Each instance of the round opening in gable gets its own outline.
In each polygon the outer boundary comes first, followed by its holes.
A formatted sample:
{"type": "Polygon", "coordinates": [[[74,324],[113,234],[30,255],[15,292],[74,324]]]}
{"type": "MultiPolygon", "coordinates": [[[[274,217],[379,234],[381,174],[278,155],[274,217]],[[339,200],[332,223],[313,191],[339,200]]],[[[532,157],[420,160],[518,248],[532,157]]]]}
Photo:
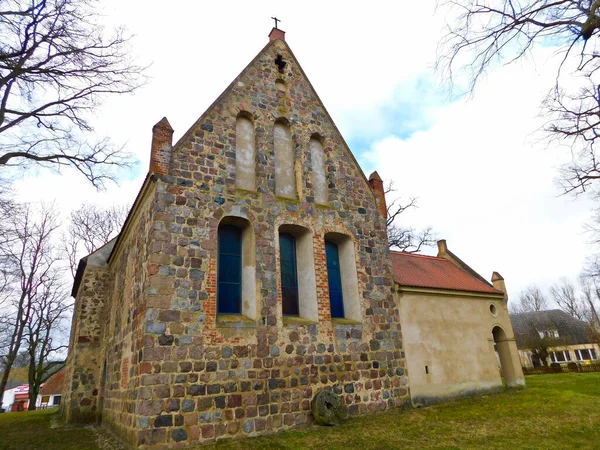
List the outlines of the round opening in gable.
{"type": "Polygon", "coordinates": [[[489,309],[492,316],[496,317],[498,314],[496,306],[494,304],[490,304],[489,309]]]}

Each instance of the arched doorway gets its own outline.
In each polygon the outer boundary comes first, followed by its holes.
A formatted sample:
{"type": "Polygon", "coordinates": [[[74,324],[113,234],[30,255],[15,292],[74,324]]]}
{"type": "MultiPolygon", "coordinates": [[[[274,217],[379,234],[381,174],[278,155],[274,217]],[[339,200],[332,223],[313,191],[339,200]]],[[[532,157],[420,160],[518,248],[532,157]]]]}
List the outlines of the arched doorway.
{"type": "Polygon", "coordinates": [[[507,387],[511,387],[523,385],[523,379],[521,375],[520,377],[515,367],[513,361],[518,360],[512,358],[509,341],[504,330],[499,326],[495,326],[492,331],[495,347],[498,354],[503,375],[507,387]]]}

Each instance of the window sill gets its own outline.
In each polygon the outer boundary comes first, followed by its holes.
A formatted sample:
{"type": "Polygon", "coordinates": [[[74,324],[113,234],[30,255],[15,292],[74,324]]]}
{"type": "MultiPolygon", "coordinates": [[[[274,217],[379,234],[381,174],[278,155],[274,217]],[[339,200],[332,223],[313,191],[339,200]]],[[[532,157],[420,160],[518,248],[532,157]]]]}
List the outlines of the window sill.
{"type": "Polygon", "coordinates": [[[362,325],[362,322],[351,319],[343,318],[332,318],[332,323],[334,326],[337,325],[362,325]]]}
{"type": "Polygon", "coordinates": [[[300,325],[311,325],[318,324],[318,322],[313,320],[295,316],[283,316],[282,319],[284,325],[291,325],[295,324],[300,325]]]}
{"type": "Polygon", "coordinates": [[[276,199],[282,201],[295,204],[300,204],[300,202],[297,197],[287,197],[279,195],[276,195],[276,199]]]}
{"type": "Polygon", "coordinates": [[[242,188],[236,186],[235,190],[244,193],[254,194],[258,194],[260,193],[256,190],[253,190],[242,188]]]}
{"type": "Polygon", "coordinates": [[[256,328],[256,321],[245,316],[237,314],[218,314],[216,320],[216,324],[217,328],[256,328]]]}

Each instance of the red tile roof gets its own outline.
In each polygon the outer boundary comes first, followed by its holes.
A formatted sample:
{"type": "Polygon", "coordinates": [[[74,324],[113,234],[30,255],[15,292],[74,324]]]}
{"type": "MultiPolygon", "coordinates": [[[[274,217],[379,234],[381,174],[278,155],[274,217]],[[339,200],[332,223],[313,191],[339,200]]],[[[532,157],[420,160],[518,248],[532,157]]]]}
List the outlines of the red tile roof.
{"type": "Polygon", "coordinates": [[[455,290],[496,294],[501,294],[502,292],[483,282],[472,275],[460,269],[451,262],[443,258],[392,251],[391,256],[394,279],[400,286],[455,290]]]}
{"type": "Polygon", "coordinates": [[[65,375],[65,371],[61,371],[54,374],[44,383],[40,389],[40,394],[46,394],[44,395],[53,394],[58,394],[62,393],[64,389],[65,375]]]}

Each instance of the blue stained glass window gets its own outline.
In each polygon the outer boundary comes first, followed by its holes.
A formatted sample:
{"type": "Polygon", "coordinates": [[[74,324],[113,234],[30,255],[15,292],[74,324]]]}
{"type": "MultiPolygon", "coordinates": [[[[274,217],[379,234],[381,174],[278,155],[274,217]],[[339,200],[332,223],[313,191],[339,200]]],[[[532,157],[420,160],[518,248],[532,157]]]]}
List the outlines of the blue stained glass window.
{"type": "Polygon", "coordinates": [[[242,230],[234,226],[228,225],[221,225],[218,231],[218,275],[217,298],[217,313],[222,314],[241,314],[241,294],[242,272],[242,230]]]}
{"type": "Polygon", "coordinates": [[[280,233],[279,237],[280,251],[281,284],[282,294],[282,311],[283,315],[299,316],[298,291],[297,266],[296,255],[296,243],[295,239],[292,235],[285,233],[280,233]]]}
{"type": "Polygon", "coordinates": [[[332,318],[344,318],[344,311],[342,287],[339,258],[338,245],[332,242],[325,241],[329,291],[331,315],[332,318]]]}

